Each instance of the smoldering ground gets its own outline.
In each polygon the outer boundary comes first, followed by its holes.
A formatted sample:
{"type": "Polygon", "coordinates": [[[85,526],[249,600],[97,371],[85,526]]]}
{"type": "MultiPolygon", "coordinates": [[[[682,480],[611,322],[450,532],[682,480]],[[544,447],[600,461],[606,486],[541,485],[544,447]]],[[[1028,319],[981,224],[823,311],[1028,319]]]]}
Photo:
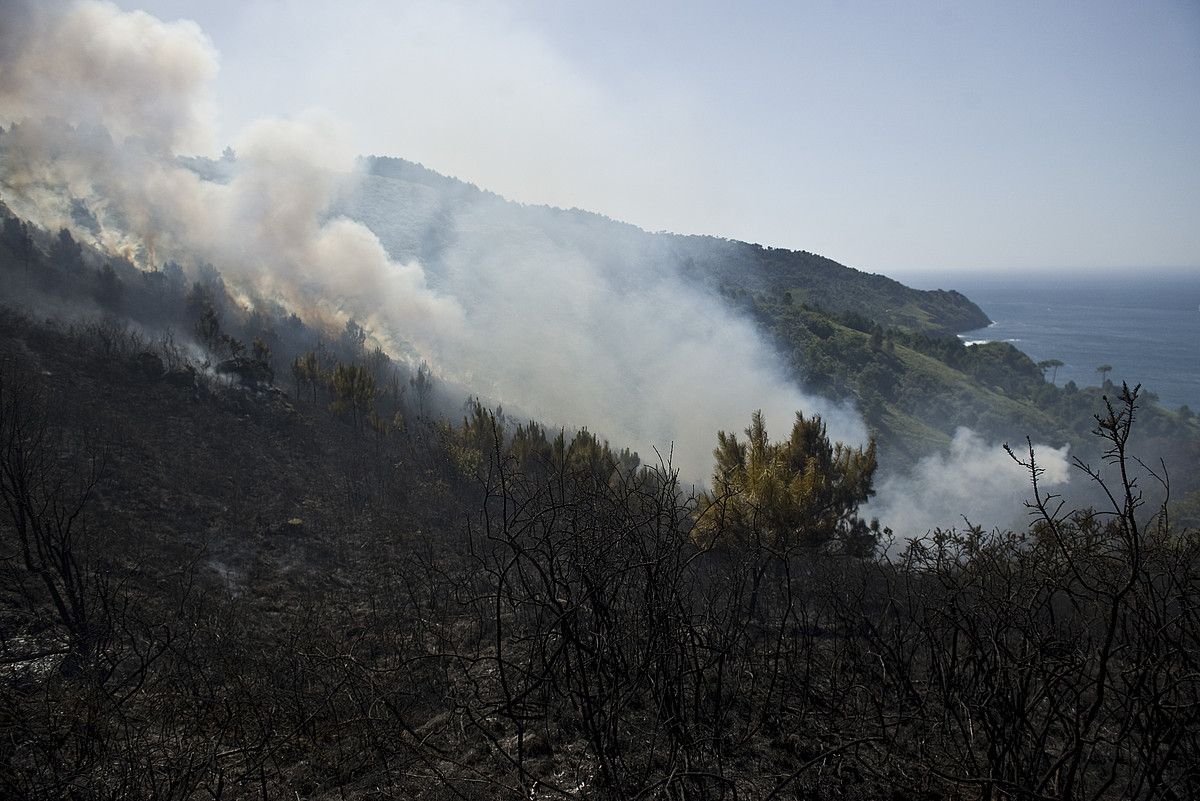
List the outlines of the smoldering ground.
{"type": "MultiPolygon", "coordinates": [[[[877,517],[895,532],[899,542],[922,537],[938,529],[945,531],[976,525],[986,530],[996,527],[1020,530],[1028,524],[1030,517],[1024,503],[1031,498],[1030,474],[1027,470],[1011,458],[1000,444],[988,442],[972,430],[961,426],[956,432],[948,450],[921,459],[910,471],[887,473],[877,485],[877,496],[862,510],[865,515],[877,517]]],[[[1042,492],[1062,492],[1071,481],[1068,447],[1056,448],[1036,443],[1034,448],[1039,465],[1044,471],[1040,479],[1042,492]]]]}

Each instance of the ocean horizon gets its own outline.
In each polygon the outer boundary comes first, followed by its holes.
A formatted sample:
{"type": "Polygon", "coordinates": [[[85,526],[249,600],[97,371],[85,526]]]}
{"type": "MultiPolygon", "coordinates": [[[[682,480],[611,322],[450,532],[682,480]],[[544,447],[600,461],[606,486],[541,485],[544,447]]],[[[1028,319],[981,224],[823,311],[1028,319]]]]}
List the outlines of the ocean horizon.
{"type": "Polygon", "coordinates": [[[984,272],[895,274],[896,279],[920,289],[957,289],[979,305],[993,322],[990,326],[959,334],[967,344],[1000,340],[1009,342],[1037,361],[1057,359],[1063,362],[1055,377],[1059,387],[1072,380],[1079,386],[1098,386],[1101,382],[1100,365],[1112,365],[1108,380],[1138,384],[1158,397],[1160,404],[1173,409],[1185,405],[1200,410],[1200,268],[1188,269],[1110,269],[1094,271],[984,272]]]}

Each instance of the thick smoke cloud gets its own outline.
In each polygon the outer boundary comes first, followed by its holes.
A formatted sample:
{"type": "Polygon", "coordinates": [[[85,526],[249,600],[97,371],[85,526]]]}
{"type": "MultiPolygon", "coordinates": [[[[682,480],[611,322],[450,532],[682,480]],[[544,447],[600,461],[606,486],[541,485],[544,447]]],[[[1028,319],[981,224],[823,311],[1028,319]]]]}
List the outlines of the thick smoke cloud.
{"type": "Polygon", "coordinates": [[[340,182],[353,169],[354,161],[334,123],[316,117],[298,121],[266,120],[255,124],[237,142],[239,155],[233,179],[221,189],[224,218],[216,232],[190,244],[196,252],[213,247],[212,260],[229,271],[236,282],[252,286],[258,294],[278,300],[311,316],[348,315],[373,326],[379,337],[394,347],[401,340],[426,351],[434,341],[462,336],[462,313],[456,301],[431,293],[420,265],[393,263],[376,236],[363,225],[344,218],[325,219],[340,182]]]}
{"type": "MultiPolygon", "coordinates": [[[[1011,459],[1001,446],[985,442],[979,435],[967,428],[958,428],[948,452],[927,457],[919,461],[911,473],[887,477],[879,484],[877,498],[863,509],[865,515],[877,517],[894,531],[899,541],[922,537],[935,529],[963,528],[967,522],[988,529],[995,527],[1021,529],[1030,521],[1023,513],[1023,502],[1031,497],[1028,473],[1011,459]]],[[[1069,480],[1070,466],[1066,448],[1034,445],[1039,465],[1045,472],[1039,480],[1044,490],[1060,491],[1069,480]]]]}
{"type": "Polygon", "coordinates": [[[195,23],[184,21],[167,24],[143,12],[123,12],[109,3],[91,2],[68,5],[51,2],[19,2],[5,12],[4,28],[8,31],[0,37],[0,106],[11,119],[50,117],[100,123],[117,139],[135,135],[160,152],[201,150],[210,146],[215,107],[209,91],[218,67],[216,50],[195,23]]]}
{"type": "Polygon", "coordinates": [[[454,334],[461,316],[456,304],[429,291],[419,266],[393,264],[372,232],[347,220],[325,219],[340,179],[354,169],[354,159],[335,123],[315,115],[295,120],[263,120],[249,127],[234,143],[241,155],[218,180],[206,180],[177,158],[212,140],[210,85],[218,67],[216,52],[198,27],[189,22],[165,23],[141,12],[123,12],[109,3],[81,2],[51,9],[25,7],[20,36],[6,38],[0,60],[0,117],[19,124],[5,134],[2,173],[6,201],[18,212],[48,227],[74,227],[72,209],[81,200],[102,224],[100,230],[76,232],[146,267],[172,259],[189,266],[204,261],[217,265],[230,282],[255,295],[276,300],[305,315],[330,320],[352,316],[375,325],[383,339],[403,325],[412,331],[411,340],[454,334]]]}
{"type": "Polygon", "coordinates": [[[636,275],[555,242],[553,235],[508,228],[496,220],[460,221],[435,292],[421,264],[394,262],[370,229],[328,212],[354,167],[337,125],[318,116],[257,122],[234,143],[238,158],[220,163],[222,174],[203,177],[178,158],[211,138],[211,82],[218,65],[214,49],[196,25],[163,21],[90,0],[48,10],[25,7],[21,36],[6,37],[0,60],[0,118],[20,124],[6,134],[0,177],[12,208],[48,227],[64,226],[147,267],[171,258],[186,266],[211,261],[237,288],[332,322],[352,316],[369,325],[377,337],[408,357],[427,359],[444,375],[480,394],[555,424],[585,425],[617,442],[642,449],[674,447],[674,461],[688,478],[704,479],[716,430],[742,428],[757,407],[783,436],[796,408],[824,414],[834,438],[861,443],[866,433],[854,414],[802,393],[782,377],[751,325],[672,273],[636,275]],[[81,199],[101,223],[99,232],[78,231],[70,212],[81,199]]]}

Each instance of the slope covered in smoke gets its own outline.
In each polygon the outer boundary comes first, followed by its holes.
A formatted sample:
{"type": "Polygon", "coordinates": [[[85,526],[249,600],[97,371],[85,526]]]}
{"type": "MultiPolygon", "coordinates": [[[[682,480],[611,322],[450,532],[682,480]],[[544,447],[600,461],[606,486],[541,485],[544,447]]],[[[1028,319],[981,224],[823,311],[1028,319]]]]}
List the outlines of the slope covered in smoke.
{"type": "Polygon", "coordinates": [[[366,176],[342,201],[339,208],[375,231],[395,258],[420,260],[434,272],[450,241],[475,234],[467,219],[479,213],[510,221],[514,227],[539,231],[564,247],[572,247],[607,268],[624,266],[640,272],[678,271],[689,281],[722,291],[792,297],[793,302],[814,305],[833,313],[854,312],[885,326],[924,331],[953,333],[987,325],[989,319],[974,303],[956,291],[914,290],[890,278],[854,269],[813,253],[775,248],[715,237],[646,232],[634,226],[581,210],[515,204],[484,190],[400,158],[371,157],[362,162],[366,176]]]}
{"type": "Polygon", "coordinates": [[[0,117],[14,124],[2,137],[0,175],[5,200],[17,214],[50,229],[66,226],[80,238],[151,270],[170,258],[192,273],[210,263],[245,297],[282,305],[310,319],[362,321],[398,357],[431,363],[438,372],[495,402],[517,407],[554,425],[574,421],[644,450],[673,449],[677,464],[696,479],[706,474],[712,431],[736,426],[756,407],[782,422],[799,409],[823,414],[837,438],[862,443],[867,433],[853,412],[798,389],[750,322],[674,268],[645,270],[615,247],[582,247],[529,223],[518,213],[471,206],[456,214],[453,229],[465,232],[438,254],[436,282],[430,283],[425,264],[407,257],[391,258],[372,229],[337,213],[332,201],[344,190],[355,163],[336,122],[320,116],[259,120],[233,142],[238,156],[223,170],[204,170],[181,158],[211,140],[212,82],[218,58],[206,36],[192,22],[166,23],[142,12],[127,13],[105,2],[77,2],[50,6],[18,5],[23,36],[6,37],[0,55],[0,117]]]}
{"type": "Polygon", "coordinates": [[[234,139],[235,154],[217,161],[193,156],[211,145],[217,53],[199,27],[85,0],[45,5],[17,4],[0,47],[0,119],[12,125],[0,135],[0,190],[13,212],[49,230],[67,227],[76,238],[151,271],[171,259],[195,277],[214,267],[248,307],[279,307],[338,329],[352,319],[367,326],[375,341],[412,366],[427,361],[441,377],[487,400],[554,425],[583,426],[645,453],[668,450],[689,479],[707,476],[714,431],[739,429],[757,408],[777,430],[798,410],[823,415],[835,439],[862,444],[871,430],[913,461],[947,444],[957,426],[979,424],[992,441],[1030,431],[1058,447],[1057,420],[1039,411],[1046,389],[1033,364],[1009,347],[950,352],[932,370],[915,370],[935,350],[919,337],[979,326],[983,312],[957,293],[916,291],[817,256],[713,238],[648,233],[583,211],[522,206],[398,159],[356,161],[337,122],[318,115],[257,121],[234,139]],[[904,445],[913,430],[927,440],[918,447],[904,445]],[[938,391],[953,387],[953,401],[938,391]]]}
{"type": "MultiPolygon", "coordinates": [[[[399,158],[373,158],[362,161],[365,177],[347,186],[335,208],[375,230],[393,258],[421,262],[432,286],[453,296],[471,294],[477,264],[488,264],[489,298],[502,302],[490,327],[504,331],[531,325],[526,308],[538,319],[553,318],[559,306],[540,302],[542,290],[570,295],[571,264],[583,262],[598,285],[613,291],[615,303],[632,305],[647,322],[684,296],[693,314],[731,314],[752,324],[766,346],[778,352],[785,375],[814,393],[854,407],[879,443],[883,469],[878,509],[894,515],[897,530],[919,534],[933,527],[960,524],[964,516],[987,525],[1012,522],[996,517],[1022,486],[1021,475],[1000,469],[1014,467],[1000,446],[1030,436],[1063,467],[1067,446],[1092,459],[1092,414],[1104,388],[1085,394],[1054,386],[1031,359],[1007,342],[967,347],[952,332],[986,319],[976,306],[957,292],[917,292],[887,278],[859,272],[818,256],[708,237],[653,233],[585,211],[516,204],[490,192],[399,158]],[[537,292],[529,293],[520,265],[531,261],[544,263],[537,292]],[[937,475],[963,479],[938,483],[928,477],[934,463],[943,466],[937,475]],[[646,294],[650,285],[667,286],[668,292],[646,294]]],[[[1188,487],[1193,481],[1187,446],[1173,446],[1165,435],[1153,444],[1188,487]]],[[[1165,410],[1148,409],[1181,444],[1195,437],[1165,410]]],[[[568,330],[577,323],[571,311],[555,324],[568,330]]],[[[676,329],[668,328],[655,339],[666,342],[676,329]]]]}

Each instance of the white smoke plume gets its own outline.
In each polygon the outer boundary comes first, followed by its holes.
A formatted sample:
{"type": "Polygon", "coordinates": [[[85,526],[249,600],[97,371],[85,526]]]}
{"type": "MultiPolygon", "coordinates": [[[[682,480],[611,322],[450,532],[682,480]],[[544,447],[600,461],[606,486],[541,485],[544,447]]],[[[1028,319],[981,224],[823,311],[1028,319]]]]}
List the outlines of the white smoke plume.
{"type": "Polygon", "coordinates": [[[852,410],[807,395],[782,377],[773,349],[763,342],[751,322],[737,316],[714,296],[685,282],[663,259],[637,257],[637,245],[621,241],[590,242],[568,223],[535,228],[520,225],[516,209],[485,201],[456,214],[452,240],[438,267],[437,284],[463,303],[469,328],[489,335],[443,342],[445,362],[470,367],[472,384],[490,396],[517,402],[523,412],[557,423],[583,422],[622,443],[641,448],[674,446],[674,462],[688,480],[706,480],[717,430],[741,431],[760,407],[777,438],[787,437],[796,410],[821,413],[835,439],[864,443],[867,433],[852,410]]]}
{"type": "Polygon", "coordinates": [[[555,425],[584,425],[618,443],[641,449],[674,447],[674,462],[688,479],[704,480],[717,430],[740,430],[759,407],[782,437],[796,409],[823,414],[835,439],[862,443],[866,430],[853,412],[805,394],[785,379],[751,324],[668,270],[638,275],[617,259],[596,259],[542,231],[522,230],[504,219],[458,219],[437,279],[416,263],[396,263],[369,228],[330,212],[355,164],[336,123],[319,116],[256,122],[233,143],[238,157],[220,163],[224,174],[204,177],[179,158],[211,146],[217,52],[193,23],[170,23],[94,0],[17,8],[14,27],[0,38],[0,122],[19,123],[5,135],[0,175],[5,201],[18,213],[49,227],[63,226],[148,268],[171,258],[186,266],[211,261],[234,287],[283,304],[304,316],[333,320],[354,316],[395,351],[431,361],[436,370],[492,402],[503,403],[555,425]],[[80,231],[72,221],[72,203],[82,200],[101,223],[99,232],[80,231]]]}
{"type": "Polygon", "coordinates": [[[462,314],[454,302],[429,291],[420,266],[393,264],[375,236],[360,224],[326,217],[339,183],[355,166],[336,124],[315,114],[296,120],[263,120],[249,127],[234,143],[240,155],[222,180],[204,180],[177,158],[212,141],[211,83],[217,69],[217,54],[200,29],[191,22],[166,23],[142,12],[124,12],[109,3],[88,2],[25,8],[19,35],[6,35],[0,44],[0,120],[19,123],[6,136],[1,171],[6,200],[15,211],[48,227],[72,227],[72,202],[83,201],[102,223],[100,232],[75,232],[148,268],[170,258],[186,265],[202,261],[216,264],[232,285],[279,302],[305,315],[325,319],[353,316],[378,328],[382,338],[403,326],[413,337],[454,335],[462,314]]]}
{"type": "MultiPolygon", "coordinates": [[[[988,529],[994,528],[1022,530],[1031,522],[1023,503],[1032,497],[1029,473],[1010,458],[1000,445],[987,442],[971,429],[960,427],[953,438],[949,451],[922,458],[910,473],[886,477],[878,487],[877,497],[861,510],[864,516],[876,518],[893,530],[899,542],[922,537],[936,529],[961,529],[968,523],[988,529]]],[[[1038,465],[1045,470],[1039,481],[1044,491],[1060,492],[1069,481],[1070,466],[1067,447],[1057,448],[1034,444],[1038,465]]]]}
{"type": "Polygon", "coordinates": [[[103,125],[114,138],[139,137],[157,151],[200,150],[210,146],[215,106],[209,90],[218,68],[216,50],[195,23],[184,21],[167,24],[143,12],[123,12],[110,3],[83,2],[67,5],[54,1],[18,0],[5,3],[4,33],[0,35],[0,107],[10,119],[49,117],[103,125]]]}

